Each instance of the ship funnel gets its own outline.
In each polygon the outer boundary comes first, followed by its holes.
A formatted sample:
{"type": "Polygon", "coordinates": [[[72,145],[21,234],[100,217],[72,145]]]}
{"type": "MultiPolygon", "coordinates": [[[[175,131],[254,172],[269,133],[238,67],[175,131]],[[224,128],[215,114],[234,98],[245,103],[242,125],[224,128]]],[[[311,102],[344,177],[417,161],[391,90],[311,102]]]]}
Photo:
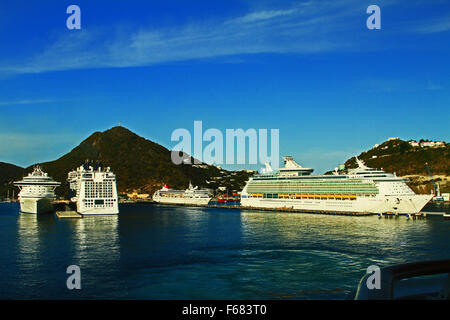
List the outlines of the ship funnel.
{"type": "Polygon", "coordinates": [[[285,168],[304,168],[296,162],[293,158],[292,156],[287,156],[283,157],[285,168]]]}
{"type": "Polygon", "coordinates": [[[269,161],[265,161],[265,168],[262,169],[262,173],[266,173],[273,172],[273,170],[271,166],[270,165],[269,161]]]}

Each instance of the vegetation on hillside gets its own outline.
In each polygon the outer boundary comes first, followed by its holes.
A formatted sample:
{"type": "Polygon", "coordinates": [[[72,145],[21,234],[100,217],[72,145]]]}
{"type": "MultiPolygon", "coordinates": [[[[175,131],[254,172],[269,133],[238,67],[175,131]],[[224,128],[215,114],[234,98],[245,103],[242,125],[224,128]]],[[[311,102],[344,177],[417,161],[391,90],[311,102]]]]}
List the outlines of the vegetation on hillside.
{"type": "MultiPolygon", "coordinates": [[[[11,183],[13,181],[17,178],[22,176],[24,169],[21,167],[12,164],[1,162],[0,163],[0,198],[6,198],[9,188],[10,196],[11,196],[14,189],[14,188],[11,183]]],[[[16,190],[16,195],[18,191],[19,190],[16,190]]]]}
{"type": "MultiPolygon", "coordinates": [[[[68,191],[67,173],[83,164],[87,159],[94,164],[98,161],[105,167],[110,167],[117,177],[117,183],[119,192],[135,191],[152,193],[160,188],[163,184],[167,184],[173,188],[187,188],[190,181],[196,186],[215,189],[219,186],[224,186],[231,190],[241,190],[250,175],[246,171],[231,172],[208,165],[194,166],[190,164],[175,165],[171,160],[171,151],[156,143],[141,137],[121,126],[118,126],[104,132],[95,132],[70,152],[56,160],[40,164],[44,171],[57,181],[62,182],[62,186],[56,189],[57,195],[66,195],[68,191]]],[[[31,173],[33,165],[24,170],[31,173]]],[[[22,176],[22,168],[19,175],[22,176]]]]}
{"type": "MultiPolygon", "coordinates": [[[[411,180],[409,184],[416,192],[423,193],[429,193],[432,188],[431,180],[427,172],[425,164],[428,163],[433,176],[437,176],[450,177],[450,144],[440,147],[413,147],[408,142],[398,139],[384,142],[380,145],[371,149],[361,153],[358,158],[364,161],[367,166],[374,168],[382,168],[385,172],[395,173],[400,176],[408,176],[411,180]]],[[[440,183],[441,192],[450,192],[450,185],[446,179],[435,177],[436,181],[440,183]]],[[[355,156],[345,162],[346,168],[354,168],[357,166],[355,156]]]]}
{"type": "MultiPolygon", "coordinates": [[[[81,165],[87,160],[95,163],[99,161],[105,167],[109,166],[117,177],[119,192],[128,192],[132,191],[152,193],[166,184],[173,188],[182,189],[187,187],[189,182],[201,188],[211,188],[226,187],[228,191],[235,190],[241,190],[252,173],[244,171],[227,171],[214,166],[204,164],[198,165],[185,164],[175,165],[171,160],[171,151],[160,145],[137,135],[123,127],[119,126],[103,132],[96,132],[89,137],[67,154],[56,160],[40,164],[44,170],[57,181],[62,182],[62,186],[57,189],[57,194],[61,196],[68,193],[67,173],[81,165]]],[[[440,186],[442,192],[450,192],[450,156],[450,146],[424,148],[411,146],[407,141],[397,140],[389,140],[367,151],[361,153],[358,157],[364,161],[368,167],[381,168],[387,172],[395,173],[400,176],[407,176],[411,180],[409,184],[417,193],[429,193],[432,187],[425,165],[427,163],[440,186]]],[[[10,182],[21,178],[24,174],[32,171],[32,166],[25,169],[17,166],[0,162],[0,197],[5,196],[9,187],[11,193],[14,188],[10,182]]],[[[355,156],[345,162],[346,168],[353,168],[357,166],[355,156]]]]}

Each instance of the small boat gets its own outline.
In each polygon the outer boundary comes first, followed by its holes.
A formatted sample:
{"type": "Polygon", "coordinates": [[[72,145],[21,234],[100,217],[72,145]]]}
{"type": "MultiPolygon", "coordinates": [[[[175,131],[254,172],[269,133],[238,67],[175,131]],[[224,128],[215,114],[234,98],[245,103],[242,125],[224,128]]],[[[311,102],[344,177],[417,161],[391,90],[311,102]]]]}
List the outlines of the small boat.
{"type": "Polygon", "coordinates": [[[184,190],[176,190],[172,189],[167,185],[163,185],[162,189],[159,190],[154,193],[152,198],[154,202],[165,204],[193,205],[195,206],[198,205],[205,206],[210,202],[211,198],[207,189],[198,189],[198,186],[194,187],[190,182],[188,189],[184,190]]]}

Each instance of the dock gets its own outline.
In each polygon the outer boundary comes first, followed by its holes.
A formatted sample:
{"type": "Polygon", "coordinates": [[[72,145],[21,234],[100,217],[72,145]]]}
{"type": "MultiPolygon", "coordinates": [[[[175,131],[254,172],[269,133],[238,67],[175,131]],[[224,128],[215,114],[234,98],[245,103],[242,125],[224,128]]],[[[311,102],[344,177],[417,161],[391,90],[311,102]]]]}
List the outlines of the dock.
{"type": "Polygon", "coordinates": [[[315,214],[328,215],[351,216],[370,216],[375,215],[374,213],[366,212],[358,212],[336,211],[330,211],[314,210],[300,209],[296,209],[289,207],[274,208],[258,207],[250,207],[240,206],[241,209],[246,210],[268,211],[277,212],[283,212],[302,213],[315,214]]]}
{"type": "Polygon", "coordinates": [[[75,211],[56,211],[56,216],[59,218],[82,218],[83,216],[75,211]]]}
{"type": "Polygon", "coordinates": [[[444,216],[445,218],[446,213],[447,212],[421,212],[419,213],[425,216],[444,216]]]}
{"type": "Polygon", "coordinates": [[[416,220],[423,219],[428,217],[437,216],[443,217],[445,219],[450,219],[450,214],[446,214],[445,212],[421,212],[414,214],[401,214],[393,212],[374,213],[372,212],[359,212],[337,211],[310,210],[304,209],[295,209],[291,207],[280,207],[276,208],[258,207],[252,207],[242,206],[238,204],[227,205],[223,205],[215,203],[211,203],[206,205],[198,205],[192,204],[188,205],[182,204],[160,204],[163,205],[174,206],[191,207],[214,208],[222,209],[241,210],[261,211],[272,212],[279,212],[302,213],[323,215],[344,216],[356,216],[360,217],[369,216],[376,216],[387,219],[398,218],[401,216],[406,217],[408,221],[409,219],[416,220]]]}
{"type": "Polygon", "coordinates": [[[403,214],[399,215],[398,213],[389,212],[378,214],[379,219],[380,218],[397,218],[400,216],[405,216],[408,220],[411,218],[414,220],[419,219],[423,219],[429,217],[443,217],[444,219],[450,216],[450,215],[445,212],[427,212],[423,211],[415,214],[403,214]]]}
{"type": "Polygon", "coordinates": [[[183,206],[192,207],[215,208],[225,209],[244,210],[259,211],[280,212],[303,213],[315,214],[343,216],[371,216],[376,215],[375,213],[365,212],[357,212],[335,211],[308,210],[302,209],[294,209],[290,207],[269,208],[265,207],[250,207],[238,205],[222,205],[216,204],[198,205],[192,204],[188,205],[182,204],[163,204],[166,205],[183,206]]]}

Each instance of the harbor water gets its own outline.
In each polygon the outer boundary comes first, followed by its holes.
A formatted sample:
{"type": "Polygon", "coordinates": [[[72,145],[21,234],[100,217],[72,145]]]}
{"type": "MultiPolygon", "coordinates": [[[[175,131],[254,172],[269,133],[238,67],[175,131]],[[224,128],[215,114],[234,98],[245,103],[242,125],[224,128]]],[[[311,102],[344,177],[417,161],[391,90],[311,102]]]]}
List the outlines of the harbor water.
{"type": "Polygon", "coordinates": [[[450,221],[437,217],[415,220],[405,218],[379,219],[375,216],[361,217],[250,211],[214,208],[194,208],[145,204],[121,204],[119,216],[91,216],[80,219],[59,219],[53,214],[19,214],[19,204],[1,203],[0,208],[0,263],[2,270],[0,281],[0,299],[348,299],[369,265],[385,266],[416,261],[450,258],[450,221]],[[81,290],[69,290],[65,284],[69,275],[65,271],[69,265],[78,265],[81,271],[81,290]]]}

